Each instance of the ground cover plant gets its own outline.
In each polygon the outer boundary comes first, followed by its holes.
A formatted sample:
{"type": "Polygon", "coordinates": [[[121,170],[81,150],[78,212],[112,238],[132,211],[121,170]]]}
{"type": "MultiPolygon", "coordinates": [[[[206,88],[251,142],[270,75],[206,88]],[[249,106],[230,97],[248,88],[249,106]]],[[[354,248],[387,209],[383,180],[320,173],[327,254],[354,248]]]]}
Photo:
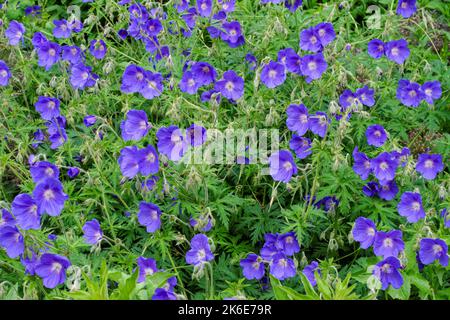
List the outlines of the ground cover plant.
{"type": "Polygon", "coordinates": [[[449,299],[450,187],[450,126],[448,53],[450,8],[445,1],[386,0],[374,1],[259,0],[85,1],[3,1],[0,8],[0,297],[4,299],[342,299],[449,299]],[[219,138],[229,133],[236,143],[219,138]],[[266,145],[260,143],[265,134],[271,137],[266,145]]]}

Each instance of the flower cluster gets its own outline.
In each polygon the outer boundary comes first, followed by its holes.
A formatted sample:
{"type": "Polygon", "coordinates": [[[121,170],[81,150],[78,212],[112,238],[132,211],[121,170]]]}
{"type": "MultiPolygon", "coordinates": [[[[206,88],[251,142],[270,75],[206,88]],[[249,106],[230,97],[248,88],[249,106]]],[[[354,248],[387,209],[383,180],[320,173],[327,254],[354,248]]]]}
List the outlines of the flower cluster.
{"type": "Polygon", "coordinates": [[[421,87],[418,83],[412,82],[406,79],[401,79],[398,84],[397,92],[396,96],[399,101],[406,106],[411,107],[418,107],[424,99],[428,104],[434,104],[434,100],[436,100],[440,98],[442,94],[441,86],[439,81],[433,81],[425,82],[421,87]]]}
{"type": "Polygon", "coordinates": [[[388,59],[397,63],[398,64],[403,64],[410,55],[410,50],[407,41],[404,39],[390,41],[385,43],[378,39],[372,39],[368,44],[368,54],[375,59],[379,59],[385,55],[388,59]]]}

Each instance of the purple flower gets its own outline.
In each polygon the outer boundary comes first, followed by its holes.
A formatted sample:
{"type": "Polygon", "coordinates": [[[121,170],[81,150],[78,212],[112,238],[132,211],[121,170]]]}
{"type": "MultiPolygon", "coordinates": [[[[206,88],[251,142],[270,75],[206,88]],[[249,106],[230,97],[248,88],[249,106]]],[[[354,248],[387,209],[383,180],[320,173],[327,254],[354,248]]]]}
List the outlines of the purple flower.
{"type": "Polygon", "coordinates": [[[263,261],[263,259],[259,256],[255,254],[249,254],[246,259],[241,259],[240,262],[240,266],[241,266],[244,277],[249,280],[254,279],[260,280],[264,275],[265,273],[265,267],[263,261]]]}
{"type": "Polygon", "coordinates": [[[286,109],[287,117],[286,124],[289,130],[296,132],[299,136],[303,136],[307,132],[309,128],[309,118],[308,111],[307,107],[303,104],[298,105],[292,104],[286,109]]]}
{"type": "Polygon", "coordinates": [[[417,10],[416,4],[416,0],[399,0],[396,12],[397,14],[402,16],[404,18],[408,18],[412,16],[417,10]]]}
{"type": "Polygon", "coordinates": [[[376,227],[373,221],[364,217],[360,217],[356,219],[352,232],[353,238],[360,243],[361,248],[368,249],[374,242],[376,233],[377,233],[376,227]]]}
{"type": "Polygon", "coordinates": [[[425,96],[420,85],[416,83],[408,81],[410,80],[401,79],[398,84],[396,96],[398,100],[402,103],[407,106],[417,107],[425,97],[425,96]]]}
{"type": "Polygon", "coordinates": [[[322,74],[326,71],[328,65],[324,58],[323,53],[319,53],[314,55],[306,55],[302,57],[301,64],[301,72],[306,78],[307,83],[309,83],[313,80],[321,78],[322,74]]]}
{"type": "Polygon", "coordinates": [[[442,155],[438,154],[420,154],[416,166],[416,171],[420,173],[426,180],[432,180],[436,177],[439,172],[443,171],[444,165],[442,159],[442,155]]]}
{"type": "Polygon", "coordinates": [[[152,126],[148,121],[147,115],[146,115],[145,111],[139,110],[129,110],[126,115],[126,120],[122,121],[120,126],[121,128],[121,134],[124,141],[128,141],[133,140],[138,141],[144,137],[148,132],[152,126]]]}
{"type": "Polygon", "coordinates": [[[37,48],[38,61],[38,65],[45,68],[47,72],[59,59],[60,55],[60,46],[56,43],[48,41],[41,45],[37,48]]]}
{"type": "Polygon", "coordinates": [[[285,62],[286,69],[290,72],[300,75],[302,75],[301,66],[302,62],[302,58],[297,54],[295,52],[290,54],[286,57],[286,64],[285,62]]]}
{"type": "Polygon", "coordinates": [[[307,138],[298,136],[294,133],[289,143],[289,146],[295,153],[298,159],[304,159],[309,156],[312,152],[311,145],[311,140],[307,138]]]}
{"type": "Polygon", "coordinates": [[[385,46],[384,42],[378,39],[372,39],[368,44],[368,54],[372,57],[376,59],[380,59],[384,54],[385,50],[385,46]]]}
{"type": "Polygon", "coordinates": [[[351,90],[347,89],[343,91],[339,98],[339,102],[340,104],[344,109],[345,110],[349,107],[353,105],[358,103],[359,101],[356,97],[356,96],[351,90]]]}
{"type": "Polygon", "coordinates": [[[0,86],[7,86],[11,77],[11,73],[9,68],[6,63],[2,60],[0,60],[0,86]]]}
{"type": "Polygon", "coordinates": [[[40,161],[40,162],[35,163],[30,167],[30,171],[33,182],[38,183],[47,178],[50,178],[59,179],[59,170],[57,166],[49,162],[44,161],[40,161]]]}
{"type": "Polygon", "coordinates": [[[53,23],[55,26],[53,30],[53,34],[55,38],[64,38],[62,39],[69,38],[71,35],[71,28],[70,28],[68,23],[67,20],[63,19],[61,20],[53,20],[53,23]]]}
{"type": "Polygon", "coordinates": [[[137,263],[139,270],[139,275],[137,281],[139,283],[144,282],[147,276],[152,275],[158,271],[157,265],[155,260],[151,258],[138,257],[137,259],[137,263]]]}
{"type": "Polygon", "coordinates": [[[209,63],[203,62],[197,62],[192,66],[191,71],[196,81],[201,85],[208,85],[211,83],[215,82],[217,75],[217,73],[213,66],[212,67],[209,63]]]}
{"type": "Polygon", "coordinates": [[[180,90],[189,94],[196,94],[201,85],[195,78],[194,74],[190,71],[186,71],[183,75],[181,80],[179,83],[180,90]]]}
{"type": "Polygon", "coordinates": [[[213,5],[212,0],[198,0],[196,1],[197,5],[197,10],[200,16],[205,17],[210,17],[212,11],[212,7],[213,5]]]}
{"type": "Polygon", "coordinates": [[[424,265],[432,264],[436,260],[438,260],[440,264],[444,267],[448,266],[449,259],[448,254],[448,247],[444,240],[438,239],[425,238],[420,241],[419,257],[421,261],[424,265]]]}
{"type": "Polygon", "coordinates": [[[176,294],[163,288],[157,288],[155,291],[153,297],[152,295],[152,300],[177,300],[177,298],[176,294]]]}
{"type": "Polygon", "coordinates": [[[371,165],[371,161],[370,160],[365,153],[361,152],[358,151],[358,147],[355,147],[353,151],[353,156],[354,160],[353,169],[354,172],[359,175],[362,180],[366,180],[368,178],[372,171],[371,165]]]}
{"type": "Polygon", "coordinates": [[[189,222],[191,226],[195,228],[196,229],[198,229],[203,232],[207,232],[211,230],[212,228],[212,221],[210,217],[208,216],[203,215],[198,218],[199,219],[190,218],[189,222]]]}
{"type": "Polygon", "coordinates": [[[0,246],[5,249],[8,256],[13,259],[23,254],[25,248],[23,235],[20,232],[17,227],[13,226],[5,226],[0,228],[0,246]]]}
{"type": "Polygon", "coordinates": [[[235,10],[235,6],[236,0],[219,0],[219,2],[221,5],[223,11],[227,13],[233,12],[235,10]]]}
{"type": "Polygon", "coordinates": [[[283,280],[289,278],[294,277],[296,273],[296,269],[294,261],[286,256],[285,254],[281,253],[277,253],[272,257],[272,261],[270,263],[270,274],[274,276],[276,278],[280,280],[283,280]]]}
{"type": "Polygon", "coordinates": [[[285,0],[285,7],[292,12],[295,12],[302,4],[302,0],[285,0]]]}
{"type": "Polygon", "coordinates": [[[95,124],[97,120],[97,117],[94,115],[88,115],[84,117],[83,122],[86,127],[89,127],[95,124]]]}
{"type": "Polygon", "coordinates": [[[11,214],[10,212],[5,209],[1,209],[0,216],[0,228],[4,227],[5,226],[13,226],[17,223],[16,222],[14,218],[11,214]]]}
{"type": "Polygon", "coordinates": [[[423,96],[426,102],[430,104],[433,104],[435,100],[439,99],[442,95],[442,91],[440,82],[438,81],[428,81],[430,82],[426,82],[422,85],[421,89],[424,95],[423,96]]]}
{"type": "Polygon", "coordinates": [[[52,289],[59,285],[64,283],[66,278],[66,271],[71,265],[70,261],[66,257],[55,254],[48,253],[44,253],[40,258],[39,262],[35,269],[36,274],[43,279],[43,285],[47,288],[52,289]]]}
{"type": "Polygon", "coordinates": [[[83,29],[83,25],[81,21],[79,20],[74,19],[74,20],[69,21],[68,25],[69,25],[70,30],[77,33],[81,31],[83,29]]]}
{"type": "Polygon", "coordinates": [[[47,120],[51,120],[51,119],[60,115],[60,102],[58,99],[51,97],[40,96],[35,104],[36,111],[40,113],[42,119],[47,120]]]}
{"type": "Polygon", "coordinates": [[[47,178],[38,184],[33,191],[33,196],[38,206],[38,211],[40,215],[46,213],[51,216],[59,216],[64,206],[65,201],[69,198],[67,194],[64,193],[63,188],[61,182],[53,178],[47,178]]]}
{"type": "Polygon", "coordinates": [[[292,175],[297,174],[297,167],[290,151],[285,150],[281,150],[274,153],[269,157],[270,174],[275,181],[281,181],[287,183],[291,180],[292,175]]]}
{"type": "Polygon", "coordinates": [[[159,170],[159,162],[158,155],[156,150],[152,145],[148,145],[148,146],[140,150],[139,151],[139,171],[143,176],[147,176],[151,174],[156,174],[159,170]]]}
{"type": "Polygon", "coordinates": [[[408,222],[414,223],[421,219],[425,218],[425,212],[422,203],[422,199],[420,193],[409,192],[405,192],[402,196],[397,208],[400,215],[406,217],[408,222]]]}
{"type": "Polygon", "coordinates": [[[395,198],[399,190],[395,180],[392,180],[379,187],[378,196],[382,199],[389,201],[395,198]]]}
{"type": "Polygon", "coordinates": [[[97,59],[103,59],[106,54],[107,50],[107,48],[105,42],[101,39],[99,40],[92,40],[90,43],[89,52],[97,59]]]}
{"type": "Polygon", "coordinates": [[[393,231],[386,232],[380,231],[376,232],[376,233],[373,245],[374,252],[376,256],[383,256],[384,259],[391,256],[396,257],[404,250],[404,243],[402,239],[402,231],[398,230],[391,230],[393,231]]]}
{"type": "Polygon", "coordinates": [[[31,252],[30,256],[27,257],[22,254],[20,259],[22,264],[25,268],[25,274],[28,274],[32,276],[35,275],[35,269],[39,262],[39,258],[36,253],[32,250],[30,250],[31,252]]]}
{"type": "Polygon", "coordinates": [[[383,152],[376,157],[371,160],[371,168],[375,177],[379,180],[381,185],[383,185],[389,181],[394,180],[397,167],[398,167],[398,162],[395,160],[393,160],[390,154],[386,152],[383,152]]]}
{"type": "Polygon", "coordinates": [[[191,243],[191,248],[186,254],[186,263],[196,266],[212,260],[214,259],[214,255],[212,253],[208,242],[209,240],[207,236],[203,234],[196,234],[191,240],[190,245],[191,243]]]}
{"type": "Polygon", "coordinates": [[[194,124],[193,124],[187,129],[186,130],[186,138],[187,142],[191,144],[191,146],[199,146],[203,144],[207,139],[207,132],[205,128],[201,126],[194,124]]]}
{"type": "Polygon", "coordinates": [[[336,37],[335,31],[332,24],[327,22],[322,22],[315,26],[315,30],[321,44],[324,48],[326,46],[333,41],[336,37]]]}
{"type": "Polygon", "coordinates": [[[177,9],[178,13],[184,12],[188,7],[189,5],[189,0],[176,0],[174,4],[174,7],[177,9]]]}
{"type": "Polygon", "coordinates": [[[92,73],[92,67],[79,63],[80,64],[73,65],[71,69],[70,81],[72,86],[76,89],[83,89],[86,87],[90,87],[94,86],[98,77],[99,76],[94,73],[92,73]]]}
{"type": "Polygon", "coordinates": [[[147,34],[147,35],[151,37],[156,36],[163,30],[163,27],[159,19],[151,19],[146,22],[145,27],[147,34]]]}
{"type": "Polygon", "coordinates": [[[320,276],[321,272],[321,269],[320,271],[319,265],[317,261],[312,261],[309,265],[305,266],[302,272],[308,280],[313,287],[317,285],[315,273],[317,271],[320,276]]]}
{"type": "Polygon", "coordinates": [[[283,252],[288,256],[291,256],[300,251],[300,246],[298,242],[297,238],[294,232],[289,232],[280,236],[278,240],[279,241],[281,242],[283,248],[283,252]]]}
{"type": "Polygon", "coordinates": [[[224,73],[222,79],[217,81],[213,89],[219,92],[225,97],[232,100],[236,101],[242,97],[244,93],[244,80],[236,74],[233,70],[229,70],[224,73]]]}
{"type": "Polygon", "coordinates": [[[117,35],[121,38],[119,39],[125,40],[128,36],[128,31],[124,29],[120,29],[117,33],[117,35]]]}
{"type": "Polygon", "coordinates": [[[139,207],[139,211],[137,215],[138,216],[138,220],[140,224],[146,227],[146,232],[153,233],[158,230],[161,226],[161,222],[160,215],[161,217],[161,212],[160,208],[156,205],[152,203],[140,202],[139,207]]]}
{"type": "Polygon", "coordinates": [[[368,144],[376,147],[380,147],[384,144],[387,139],[387,134],[383,126],[379,125],[372,125],[367,128],[366,133],[367,142],[368,144]]]}
{"type": "Polygon", "coordinates": [[[127,67],[122,76],[122,81],[120,89],[124,93],[131,93],[140,92],[146,83],[145,78],[145,70],[139,66],[133,64],[128,66],[127,67]]]}
{"type": "Polygon", "coordinates": [[[250,66],[250,70],[252,70],[256,69],[257,64],[257,60],[255,56],[250,53],[247,53],[245,57],[245,59],[248,63],[250,66]]]}
{"type": "Polygon", "coordinates": [[[67,170],[67,174],[71,180],[72,179],[75,178],[80,173],[80,169],[76,167],[71,167],[67,170]]]}
{"type": "Polygon", "coordinates": [[[82,52],[80,48],[79,47],[74,45],[74,46],[65,45],[61,47],[62,51],[62,59],[66,61],[68,61],[73,64],[76,64],[82,61],[82,52]]]}
{"type": "Polygon", "coordinates": [[[373,197],[378,194],[380,190],[380,186],[377,182],[373,181],[372,182],[368,182],[362,189],[363,193],[368,197],[373,197]]]}
{"type": "Polygon", "coordinates": [[[139,171],[139,152],[136,146],[130,146],[122,149],[119,156],[118,161],[122,175],[130,179],[137,175],[139,171]]]}
{"type": "MultiPolygon", "coordinates": [[[[444,221],[444,225],[446,228],[450,228],[450,211],[448,211],[445,207],[441,212],[441,216],[443,217],[444,221]]],[[[1,227],[1,222],[0,225],[1,227]]]]}
{"type": "Polygon", "coordinates": [[[245,39],[242,33],[242,29],[240,23],[237,21],[233,21],[229,22],[225,22],[221,25],[223,30],[220,34],[221,39],[227,43],[230,47],[234,48],[244,44],[245,43],[245,39]]]}
{"type": "Polygon", "coordinates": [[[20,23],[14,20],[12,20],[9,24],[9,25],[6,31],[5,30],[5,35],[8,39],[10,45],[15,46],[19,44],[19,43],[22,39],[25,32],[25,28],[24,28],[23,24],[20,23]]]}
{"type": "Polygon", "coordinates": [[[375,104],[374,93],[375,91],[367,86],[362,87],[364,88],[360,88],[356,90],[355,95],[357,100],[362,104],[366,106],[371,107],[375,104]]]}
{"type": "Polygon", "coordinates": [[[34,6],[29,6],[25,8],[25,15],[28,16],[30,15],[34,17],[35,16],[37,16],[41,14],[41,6],[37,5],[32,5],[34,6]]]}
{"type": "Polygon", "coordinates": [[[312,27],[301,31],[300,36],[300,47],[302,50],[316,52],[321,51],[323,48],[317,32],[315,27],[312,27]]]}
{"type": "Polygon", "coordinates": [[[168,127],[162,127],[157,131],[156,136],[158,140],[157,147],[159,152],[167,156],[169,160],[176,161],[180,160],[183,156],[187,150],[187,145],[186,140],[181,130],[175,125],[172,125],[168,127]]]}
{"type": "Polygon", "coordinates": [[[377,263],[373,271],[373,275],[375,275],[381,282],[382,286],[382,290],[386,290],[391,284],[394,289],[399,289],[403,284],[403,278],[399,270],[401,268],[401,264],[399,260],[395,257],[388,257],[378,263],[377,263]]]}
{"type": "Polygon", "coordinates": [[[84,235],[85,242],[88,244],[95,245],[99,243],[102,239],[103,237],[103,233],[100,226],[99,222],[95,219],[89,221],[88,220],[82,228],[84,235]]]}
{"type": "Polygon", "coordinates": [[[329,121],[327,117],[326,113],[318,111],[315,115],[309,117],[309,128],[313,133],[318,135],[323,138],[325,137],[327,130],[329,121]]]}
{"type": "Polygon", "coordinates": [[[325,211],[327,212],[334,211],[336,207],[337,208],[339,204],[339,200],[334,196],[327,196],[316,202],[314,206],[319,209],[323,206],[325,211]]]}
{"type": "Polygon", "coordinates": [[[35,32],[33,35],[32,40],[31,38],[32,43],[35,48],[39,48],[42,45],[48,42],[47,38],[40,32],[35,32]]]}
{"type": "Polygon", "coordinates": [[[403,64],[405,60],[409,57],[410,53],[410,50],[409,50],[407,41],[404,39],[399,39],[401,40],[396,40],[387,42],[385,45],[385,53],[388,59],[397,63],[398,64],[403,64]]]}
{"type": "Polygon", "coordinates": [[[271,61],[263,67],[261,73],[261,81],[269,88],[274,88],[284,83],[286,79],[285,67],[283,64],[272,61],[271,61]]]}

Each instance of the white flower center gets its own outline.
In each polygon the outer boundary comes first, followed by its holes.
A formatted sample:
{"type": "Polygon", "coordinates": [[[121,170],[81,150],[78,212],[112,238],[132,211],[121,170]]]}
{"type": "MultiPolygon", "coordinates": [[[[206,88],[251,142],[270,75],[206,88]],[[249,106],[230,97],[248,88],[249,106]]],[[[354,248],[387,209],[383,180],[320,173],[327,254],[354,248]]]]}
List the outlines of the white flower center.
{"type": "Polygon", "coordinates": [[[395,47],[393,49],[392,47],[391,54],[394,56],[398,56],[399,52],[399,49],[395,47]]]}
{"type": "Polygon", "coordinates": [[[225,87],[228,91],[232,91],[234,88],[234,83],[232,81],[228,81],[225,86],[225,87]]]}
{"type": "Polygon", "coordinates": [[[388,248],[393,247],[393,242],[391,238],[386,238],[385,240],[384,238],[383,245],[384,247],[388,248]]]}
{"type": "Polygon", "coordinates": [[[308,65],[308,69],[311,71],[315,71],[317,68],[317,64],[314,62],[309,62],[308,65]]]}
{"type": "Polygon", "coordinates": [[[45,190],[43,195],[45,200],[47,200],[47,201],[55,198],[54,192],[50,189],[46,189],[48,190],[45,190]]]}
{"type": "Polygon", "coordinates": [[[380,163],[380,168],[383,170],[385,170],[389,168],[389,165],[385,162],[384,161],[380,163]]]}
{"type": "Polygon", "coordinates": [[[411,206],[413,211],[419,211],[420,209],[420,203],[418,202],[413,202],[411,206]]]}
{"type": "Polygon", "coordinates": [[[426,169],[427,168],[433,168],[434,164],[432,160],[426,160],[424,165],[426,169]]]}
{"type": "Polygon", "coordinates": [[[271,78],[275,78],[277,75],[277,71],[275,70],[270,70],[269,73],[269,77],[271,78]]]}
{"type": "Polygon", "coordinates": [[[58,273],[62,270],[62,266],[61,264],[57,262],[53,262],[52,265],[51,271],[54,272],[58,273]]]}

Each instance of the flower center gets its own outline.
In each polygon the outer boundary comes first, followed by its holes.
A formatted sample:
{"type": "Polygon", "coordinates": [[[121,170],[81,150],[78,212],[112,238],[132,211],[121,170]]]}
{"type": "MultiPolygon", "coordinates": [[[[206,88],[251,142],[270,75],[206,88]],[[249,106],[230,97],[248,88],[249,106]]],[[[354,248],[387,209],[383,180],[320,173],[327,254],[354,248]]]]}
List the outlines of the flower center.
{"type": "Polygon", "coordinates": [[[300,122],[303,123],[307,123],[308,121],[308,119],[306,115],[305,114],[301,114],[300,117],[300,122]]]}
{"type": "Polygon", "coordinates": [[[54,49],[50,49],[49,51],[49,55],[51,56],[55,56],[56,52],[54,49]]]}
{"type": "Polygon", "coordinates": [[[391,54],[394,56],[398,56],[399,52],[399,49],[395,47],[395,49],[394,47],[391,51],[391,54]]]}
{"type": "Polygon", "coordinates": [[[370,226],[367,230],[367,235],[372,236],[376,235],[375,234],[375,229],[371,227],[370,226]]]}
{"type": "Polygon", "coordinates": [[[323,37],[325,34],[325,29],[320,29],[318,32],[320,37],[323,37]]]}
{"type": "Polygon", "coordinates": [[[253,263],[252,266],[255,270],[259,269],[260,263],[256,261],[256,262],[253,263]]]}
{"type": "Polygon", "coordinates": [[[287,162],[284,162],[283,166],[285,170],[290,170],[292,169],[292,165],[289,161],[285,161],[287,162]]]}
{"type": "Polygon", "coordinates": [[[293,243],[293,237],[290,236],[286,238],[286,243],[290,243],[289,244],[293,243]]]}
{"type": "Polygon", "coordinates": [[[275,70],[270,70],[269,73],[269,77],[271,78],[275,78],[277,75],[277,71],[275,70]]]}
{"type": "Polygon", "coordinates": [[[411,206],[413,211],[419,211],[420,209],[420,203],[418,202],[413,202],[411,206]]]}
{"type": "Polygon", "coordinates": [[[378,130],[377,129],[374,133],[374,134],[376,137],[380,137],[381,136],[381,132],[378,130]]]}
{"type": "Polygon", "coordinates": [[[317,68],[317,64],[314,62],[309,62],[308,65],[308,69],[311,71],[315,71],[317,68]]]}
{"type": "MultiPolygon", "coordinates": [[[[48,108],[53,109],[54,109],[55,105],[56,105],[55,102],[51,101],[49,101],[48,104],[48,108]]],[[[49,168],[46,170],[50,169],[52,168],[49,168]]]]}
{"type": "Polygon", "coordinates": [[[432,89],[427,89],[426,88],[425,93],[427,96],[431,96],[432,94],[432,89]]]}
{"type": "Polygon", "coordinates": [[[317,42],[317,38],[314,36],[313,35],[310,39],[310,41],[312,44],[316,44],[317,42]]]}
{"type": "Polygon", "coordinates": [[[203,72],[205,73],[209,73],[210,70],[208,66],[204,66],[202,69],[203,72]]]}
{"type": "Polygon", "coordinates": [[[225,87],[228,91],[232,91],[234,88],[234,83],[232,81],[228,81],[225,86],[225,87]]]}
{"type": "Polygon", "coordinates": [[[144,271],[146,276],[148,275],[152,275],[154,272],[152,268],[145,268],[145,269],[144,271]]]}
{"type": "Polygon", "coordinates": [[[285,267],[287,266],[287,260],[285,259],[280,259],[278,263],[280,266],[285,267]]]}
{"type": "Polygon", "coordinates": [[[148,87],[156,90],[157,89],[156,82],[154,81],[149,81],[148,83],[148,87]]]}
{"type": "Polygon", "coordinates": [[[433,250],[434,254],[438,254],[442,252],[443,250],[442,246],[441,246],[437,244],[433,245],[433,250]]]}
{"type": "Polygon", "coordinates": [[[172,135],[171,140],[173,143],[177,143],[181,141],[181,137],[178,135],[172,135]]]}
{"type": "Polygon", "coordinates": [[[157,211],[153,210],[151,212],[151,216],[152,220],[157,220],[158,218],[158,216],[157,211]]]}
{"type": "Polygon", "coordinates": [[[201,5],[201,9],[204,10],[208,9],[207,8],[207,4],[206,3],[202,3],[201,5]]]}
{"type": "Polygon", "coordinates": [[[417,92],[415,90],[411,90],[410,92],[409,90],[409,96],[412,97],[416,97],[417,96],[417,92]]]}
{"type": "Polygon", "coordinates": [[[54,192],[50,189],[49,189],[45,190],[45,191],[43,195],[45,200],[47,200],[47,201],[55,198],[54,192]]]}
{"type": "Polygon", "coordinates": [[[88,79],[89,75],[87,72],[84,72],[82,75],[82,79],[84,80],[88,79]]]}
{"type": "Polygon", "coordinates": [[[408,3],[407,2],[403,2],[401,5],[402,10],[403,9],[406,9],[408,7],[408,3]]]}
{"type": "Polygon", "coordinates": [[[139,125],[139,129],[144,130],[148,129],[147,128],[147,125],[146,121],[142,120],[143,121],[140,121],[139,125]]]}
{"type": "Polygon", "coordinates": [[[382,161],[384,162],[381,162],[379,167],[383,170],[385,170],[389,168],[389,166],[386,162],[382,161]]]}
{"type": "Polygon", "coordinates": [[[370,167],[370,161],[365,161],[364,163],[364,167],[367,169],[371,168],[370,167]]]}
{"type": "Polygon", "coordinates": [[[142,80],[144,76],[143,75],[141,72],[137,72],[136,75],[136,79],[138,80],[142,80]]]}
{"type": "Polygon", "coordinates": [[[77,49],[75,48],[73,48],[70,50],[72,55],[76,55],[77,53],[77,49]]]}
{"type": "Polygon", "coordinates": [[[382,266],[382,271],[385,273],[391,273],[392,269],[391,270],[391,265],[387,263],[382,266]]]}
{"type": "Polygon", "coordinates": [[[386,238],[385,240],[384,238],[383,245],[384,247],[389,248],[393,247],[393,242],[391,238],[386,238]]]}
{"type": "Polygon", "coordinates": [[[48,167],[47,169],[46,167],[45,174],[48,176],[53,176],[54,172],[54,170],[52,168],[48,167]]]}
{"type": "Polygon", "coordinates": [[[432,160],[426,160],[424,165],[426,169],[427,168],[433,168],[434,164],[432,160]]]}
{"type": "Polygon", "coordinates": [[[155,155],[153,153],[149,153],[146,157],[146,159],[147,161],[152,163],[155,162],[155,155]]]}
{"type": "Polygon", "coordinates": [[[57,262],[53,262],[52,265],[51,271],[53,272],[60,273],[61,269],[62,271],[62,266],[61,264],[57,262]]]}
{"type": "Polygon", "coordinates": [[[193,87],[195,84],[196,83],[194,79],[189,79],[188,81],[188,85],[189,87],[193,87]]]}
{"type": "Polygon", "coordinates": [[[233,30],[230,30],[230,35],[235,36],[237,33],[235,29],[231,29],[233,30]]]}
{"type": "Polygon", "coordinates": [[[319,122],[320,126],[322,126],[326,125],[326,120],[325,116],[319,116],[319,122]]]}
{"type": "Polygon", "coordinates": [[[7,71],[3,69],[1,71],[0,69],[0,74],[2,77],[6,77],[7,75],[7,71]]]}
{"type": "Polygon", "coordinates": [[[199,260],[204,260],[206,256],[206,253],[204,249],[200,249],[197,253],[197,256],[199,260]]]}

